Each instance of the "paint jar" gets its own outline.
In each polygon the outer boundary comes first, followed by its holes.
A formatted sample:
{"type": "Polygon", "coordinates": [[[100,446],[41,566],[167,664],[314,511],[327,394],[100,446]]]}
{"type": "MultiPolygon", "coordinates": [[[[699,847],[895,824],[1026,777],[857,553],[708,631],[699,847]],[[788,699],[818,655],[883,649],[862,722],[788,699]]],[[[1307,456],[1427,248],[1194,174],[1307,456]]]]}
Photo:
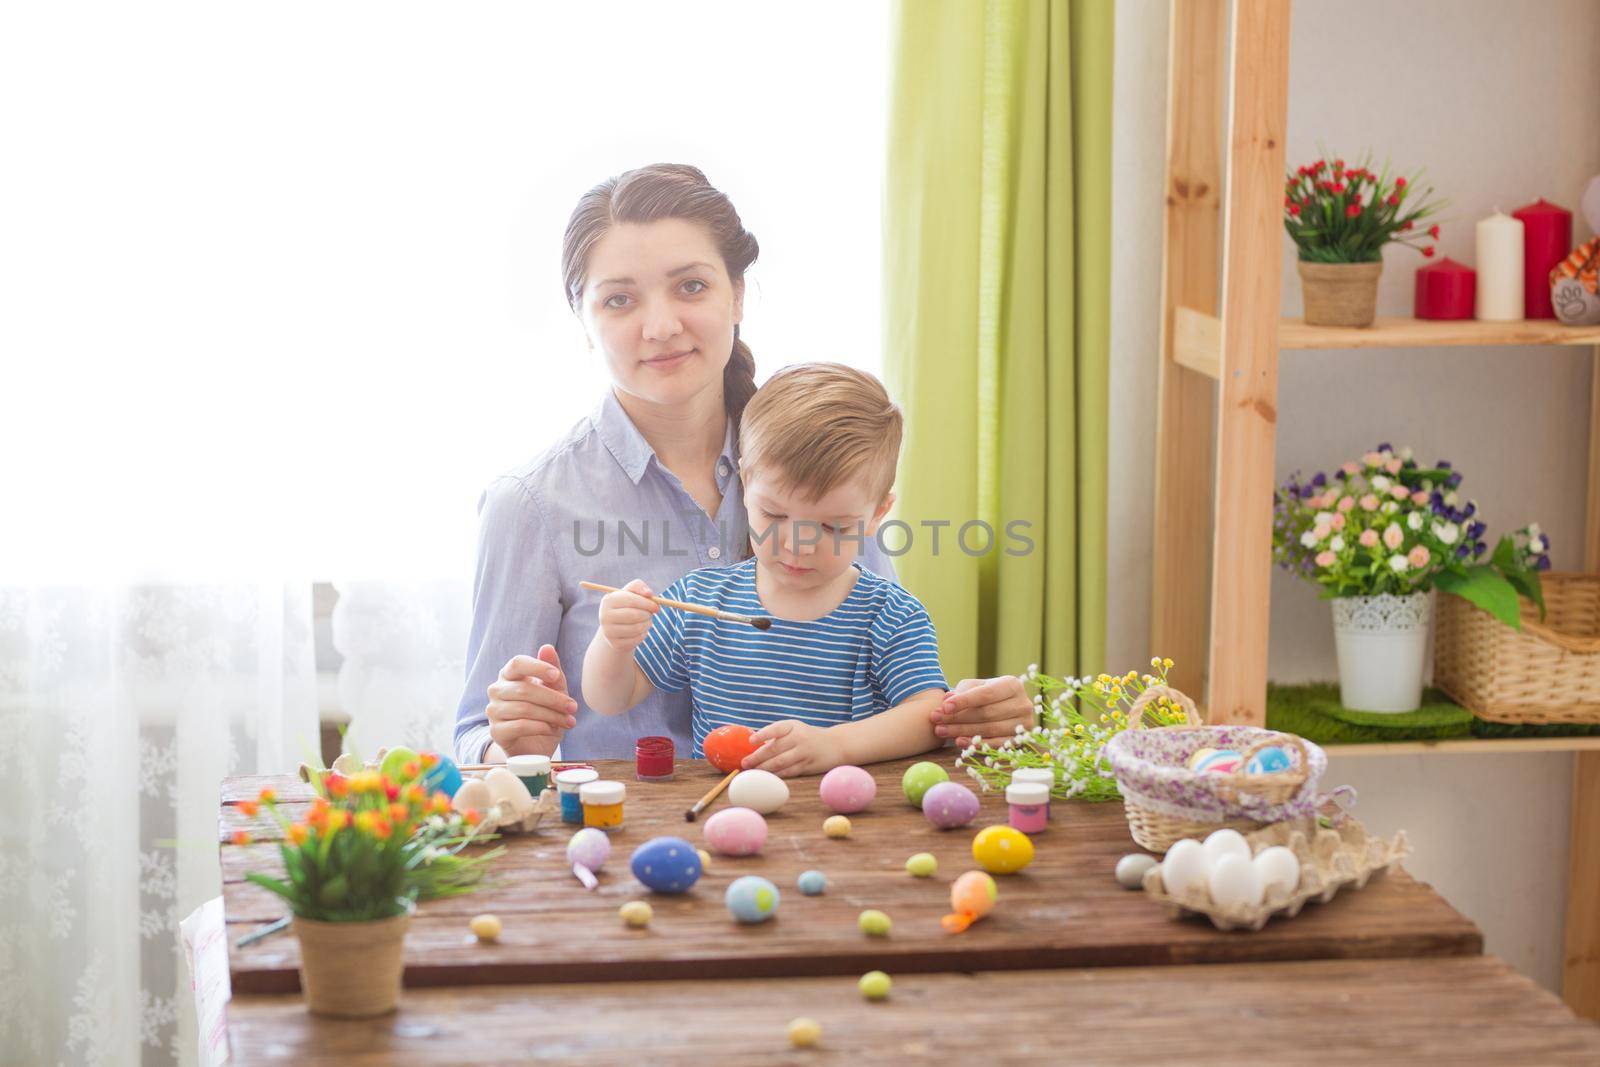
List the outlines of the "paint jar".
{"type": "Polygon", "coordinates": [[[1052,804],[1049,791],[1054,788],[1056,781],[1056,776],[1053,768],[1023,768],[1013,772],[1010,784],[1035,783],[1044,785],[1047,789],[1046,798],[1046,813],[1047,819],[1051,814],[1051,808],[1052,804]]]}
{"type": "Polygon", "coordinates": [[[595,827],[609,832],[623,827],[625,784],[617,781],[595,781],[580,786],[579,795],[583,810],[583,819],[585,827],[595,827]]]}
{"type": "Polygon", "coordinates": [[[1009,822],[1011,827],[1024,833],[1031,834],[1043,832],[1047,827],[1047,804],[1049,797],[1049,789],[1041,783],[1029,782],[1013,783],[1006,787],[1006,798],[1009,808],[1009,822]]]}
{"type": "Polygon", "coordinates": [[[550,786],[551,760],[549,756],[541,755],[515,755],[507,758],[507,768],[523,782],[532,797],[537,800],[542,792],[550,786]]]}
{"type": "Polygon", "coordinates": [[[583,811],[579,793],[580,787],[598,780],[599,772],[592,768],[574,768],[558,772],[555,776],[555,784],[560,798],[561,816],[563,822],[576,825],[583,823],[583,811]]]}
{"type": "Polygon", "coordinates": [[[674,776],[674,743],[670,737],[651,736],[639,739],[636,743],[636,779],[643,782],[663,782],[672,780],[674,776]]]}

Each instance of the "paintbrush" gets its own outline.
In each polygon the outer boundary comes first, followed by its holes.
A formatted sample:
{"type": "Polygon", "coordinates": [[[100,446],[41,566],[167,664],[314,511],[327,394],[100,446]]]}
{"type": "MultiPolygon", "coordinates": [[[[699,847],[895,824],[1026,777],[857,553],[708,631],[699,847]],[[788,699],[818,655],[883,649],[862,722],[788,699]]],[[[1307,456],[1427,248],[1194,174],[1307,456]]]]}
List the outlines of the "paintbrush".
{"type": "MultiPolygon", "coordinates": [[[[713,608],[656,596],[646,597],[661,605],[684,611],[735,623],[749,625],[761,631],[771,630],[772,620],[766,617],[755,617],[717,610],[713,608]]],[[[588,581],[580,581],[580,586],[586,589],[607,593],[621,591],[613,587],[588,581]]]]}
{"type": "Polygon", "coordinates": [[[728,774],[689,809],[685,813],[685,820],[689,822],[696,821],[698,814],[711,804],[729,784],[738,773],[737,769],[728,774]]]}

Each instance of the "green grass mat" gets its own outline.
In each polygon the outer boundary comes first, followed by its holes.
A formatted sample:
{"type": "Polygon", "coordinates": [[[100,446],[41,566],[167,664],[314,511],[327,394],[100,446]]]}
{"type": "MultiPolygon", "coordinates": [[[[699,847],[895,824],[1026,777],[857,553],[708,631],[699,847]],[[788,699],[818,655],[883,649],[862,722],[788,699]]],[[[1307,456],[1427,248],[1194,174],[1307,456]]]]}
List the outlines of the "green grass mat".
{"type": "Polygon", "coordinates": [[[1338,686],[1332,682],[1294,685],[1268,684],[1267,727],[1293,733],[1321,744],[1344,744],[1456,738],[1504,738],[1600,735],[1600,725],[1514,725],[1481,721],[1434,688],[1424,691],[1423,705],[1415,712],[1392,714],[1365,712],[1344,708],[1339,702],[1338,686]]]}

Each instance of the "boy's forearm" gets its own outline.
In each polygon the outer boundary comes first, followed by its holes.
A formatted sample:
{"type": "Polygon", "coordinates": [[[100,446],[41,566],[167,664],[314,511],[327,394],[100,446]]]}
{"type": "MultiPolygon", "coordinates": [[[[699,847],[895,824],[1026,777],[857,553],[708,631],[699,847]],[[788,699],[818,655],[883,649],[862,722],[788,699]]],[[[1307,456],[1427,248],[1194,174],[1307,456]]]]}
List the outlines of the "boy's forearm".
{"type": "Polygon", "coordinates": [[[637,704],[644,694],[639,691],[648,684],[630,654],[614,648],[597,632],[585,654],[582,675],[584,701],[593,710],[603,715],[621,714],[637,704]]]}
{"type": "Polygon", "coordinates": [[[898,705],[869,718],[829,727],[838,740],[843,763],[859,765],[897,758],[932,750],[940,746],[942,740],[935,734],[930,713],[941,704],[946,690],[930,689],[917,694],[898,705]]]}

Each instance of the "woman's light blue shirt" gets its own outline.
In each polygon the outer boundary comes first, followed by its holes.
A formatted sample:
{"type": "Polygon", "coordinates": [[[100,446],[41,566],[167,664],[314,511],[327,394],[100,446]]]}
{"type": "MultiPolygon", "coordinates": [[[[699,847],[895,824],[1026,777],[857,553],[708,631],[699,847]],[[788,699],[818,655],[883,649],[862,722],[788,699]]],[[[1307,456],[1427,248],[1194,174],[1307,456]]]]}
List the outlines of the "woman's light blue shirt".
{"type": "MultiPolygon", "coordinates": [[[[565,734],[561,753],[571,759],[631,758],[638,737],[664,734],[673,738],[681,758],[693,751],[689,693],[656,692],[624,715],[606,717],[589,710],[581,691],[581,659],[597,629],[600,594],[579,588],[581,579],[618,587],[640,577],[658,593],[694,568],[738,564],[745,549],[747,522],[731,425],[714,473],[722,498],[715,518],[707,514],[663,464],[609,391],[597,408],[538,459],[493,481],[482,494],[472,627],[467,648],[465,689],[456,713],[455,748],[459,762],[479,763],[490,741],[486,712],[488,688],[508,661],[518,654],[534,655],[544,642],[556,646],[572,697],[578,702],[577,726],[565,734]]],[[[894,579],[890,559],[869,539],[859,557],[864,568],[894,579]]]]}

